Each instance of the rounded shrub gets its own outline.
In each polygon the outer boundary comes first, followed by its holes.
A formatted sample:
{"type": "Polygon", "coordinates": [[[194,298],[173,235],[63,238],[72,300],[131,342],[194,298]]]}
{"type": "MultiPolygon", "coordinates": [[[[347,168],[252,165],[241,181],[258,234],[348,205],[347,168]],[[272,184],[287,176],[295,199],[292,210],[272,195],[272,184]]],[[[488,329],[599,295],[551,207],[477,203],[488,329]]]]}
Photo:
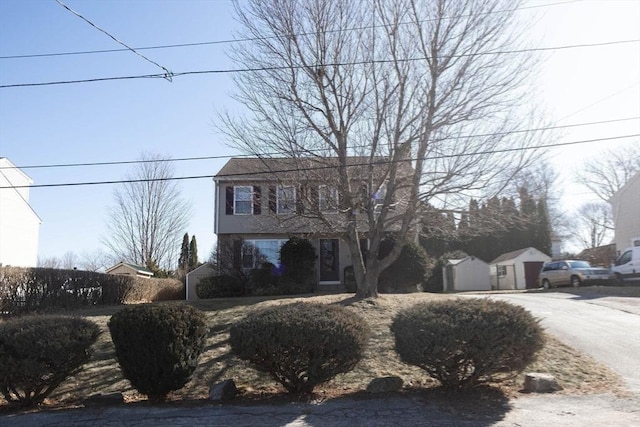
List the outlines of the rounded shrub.
{"type": "Polygon", "coordinates": [[[190,306],[180,305],[145,304],[123,308],[114,314],[108,324],[116,352],[116,356],[123,374],[139,392],[154,400],[163,400],[169,392],[183,387],[190,379],[197,366],[200,355],[204,349],[208,331],[203,313],[190,306]]]}
{"type": "Polygon", "coordinates": [[[7,401],[25,406],[32,406],[40,403],[67,378],[77,373],[90,358],[92,353],[92,346],[100,335],[100,329],[94,322],[81,318],[48,315],[44,316],[29,316],[10,320],[0,323],[0,390],[7,401]]]}
{"type": "Polygon", "coordinates": [[[282,269],[282,274],[280,286],[283,288],[283,294],[292,294],[309,293],[313,292],[316,280],[315,273],[315,262],[317,258],[316,249],[308,239],[293,237],[286,242],[281,246],[279,254],[279,259],[282,269]]]}
{"type": "Polygon", "coordinates": [[[403,247],[398,259],[382,272],[379,277],[379,288],[381,292],[404,292],[417,290],[417,285],[423,283],[427,279],[430,267],[428,257],[424,249],[420,246],[412,242],[408,242],[403,247]]]}
{"type": "Polygon", "coordinates": [[[258,370],[268,373],[291,393],[300,394],[310,394],[316,385],[329,381],[337,375],[352,370],[362,357],[369,335],[369,330],[363,319],[341,306],[333,306],[311,303],[294,303],[264,309],[248,316],[233,325],[230,330],[230,344],[237,356],[254,364],[258,370]]]}
{"type": "Polygon", "coordinates": [[[456,299],[419,304],[401,312],[394,318],[391,328],[395,338],[395,348],[402,361],[422,368],[432,377],[440,381],[445,389],[468,389],[482,383],[503,381],[516,375],[524,370],[544,344],[543,332],[537,320],[523,308],[506,302],[482,299],[456,299]]]}
{"type": "Polygon", "coordinates": [[[203,278],[196,284],[196,295],[201,299],[232,297],[244,296],[245,292],[243,283],[238,279],[229,275],[223,275],[219,276],[214,276],[203,278]]]}

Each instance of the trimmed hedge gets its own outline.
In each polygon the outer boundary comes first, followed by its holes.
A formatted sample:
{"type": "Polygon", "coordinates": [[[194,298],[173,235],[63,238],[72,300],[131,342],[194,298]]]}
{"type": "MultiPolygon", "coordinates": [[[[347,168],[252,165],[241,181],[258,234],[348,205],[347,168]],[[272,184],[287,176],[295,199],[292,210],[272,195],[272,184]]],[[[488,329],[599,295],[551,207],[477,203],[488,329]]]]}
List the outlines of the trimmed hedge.
{"type": "Polygon", "coordinates": [[[208,331],[204,314],[191,306],[183,305],[146,304],[123,308],[112,316],[108,324],[116,352],[116,357],[124,375],[139,392],[146,395],[153,400],[164,400],[169,392],[183,387],[190,379],[197,366],[200,355],[204,349],[208,331]]]}
{"type": "Polygon", "coordinates": [[[17,319],[13,319],[0,323],[0,391],[8,402],[13,402],[25,406],[32,406],[40,403],[57,387],[66,379],[80,370],[83,365],[90,359],[92,352],[91,348],[100,334],[100,329],[96,324],[85,319],[61,316],[28,316],[17,319]]]}
{"type": "Polygon", "coordinates": [[[203,278],[196,284],[196,295],[201,299],[232,297],[245,296],[245,287],[242,281],[234,277],[227,275],[222,276],[215,276],[203,278]]]}
{"type": "Polygon", "coordinates": [[[316,385],[329,381],[337,375],[352,370],[362,357],[369,337],[369,328],[360,317],[341,306],[332,306],[310,303],[294,303],[268,308],[251,314],[230,327],[230,342],[232,349],[238,357],[253,363],[258,370],[268,373],[291,393],[300,394],[310,394],[316,385]]]}
{"type": "Polygon", "coordinates": [[[432,377],[440,381],[443,387],[449,389],[468,389],[482,383],[500,381],[513,377],[524,370],[534,359],[536,354],[544,345],[543,331],[536,319],[526,309],[506,302],[483,299],[456,299],[419,304],[401,312],[393,319],[391,329],[395,337],[395,348],[402,361],[422,368],[432,377]]]}
{"type": "Polygon", "coordinates": [[[106,274],[84,271],[41,268],[0,267],[0,314],[10,315],[35,312],[58,308],[76,308],[95,305],[110,305],[144,301],[156,301],[184,299],[184,286],[180,281],[173,279],[150,279],[106,274]]]}
{"type": "Polygon", "coordinates": [[[380,274],[378,287],[381,292],[385,293],[417,291],[417,285],[421,284],[426,281],[429,271],[429,262],[427,254],[423,248],[413,242],[409,242],[404,245],[400,254],[399,258],[380,274]]]}

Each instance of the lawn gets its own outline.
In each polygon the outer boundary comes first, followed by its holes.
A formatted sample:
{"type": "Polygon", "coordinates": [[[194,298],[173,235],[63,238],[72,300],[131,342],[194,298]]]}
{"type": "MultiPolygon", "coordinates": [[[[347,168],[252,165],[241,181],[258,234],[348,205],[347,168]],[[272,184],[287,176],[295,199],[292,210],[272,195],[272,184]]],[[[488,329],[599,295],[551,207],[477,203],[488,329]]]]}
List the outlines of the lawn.
{"type": "MultiPolygon", "coordinates": [[[[197,400],[207,398],[210,385],[225,379],[233,379],[241,392],[240,399],[265,399],[283,392],[282,388],[267,375],[256,371],[248,364],[236,358],[231,352],[228,343],[228,332],[231,324],[258,308],[271,305],[284,304],[300,300],[343,305],[365,318],[371,326],[372,334],[368,349],[364,358],[353,371],[339,376],[330,382],[316,388],[316,398],[324,399],[363,391],[372,378],[394,375],[401,376],[407,389],[433,388],[437,386],[437,382],[428,378],[422,370],[401,362],[394,351],[393,338],[389,329],[390,322],[399,309],[424,301],[445,298],[455,298],[455,296],[420,293],[401,295],[384,295],[376,300],[355,301],[351,295],[344,294],[290,298],[262,297],[215,299],[195,302],[191,304],[206,313],[211,329],[206,347],[193,378],[183,389],[172,393],[170,400],[197,400]]],[[[126,401],[144,400],[121,375],[118,365],[114,358],[114,351],[107,325],[110,316],[120,308],[115,306],[80,310],[68,314],[84,316],[98,323],[104,332],[95,346],[95,353],[90,361],[80,373],[64,382],[45,403],[51,406],[73,406],[81,403],[84,398],[94,394],[120,392],[124,393],[126,401]]],[[[622,381],[615,373],[588,357],[564,345],[548,335],[547,344],[528,371],[552,373],[565,389],[560,393],[571,394],[580,393],[623,392],[622,381]]],[[[499,386],[502,392],[509,396],[516,395],[522,386],[523,376],[513,381],[499,386]]],[[[173,302],[180,305],[186,302],[173,302]]]]}

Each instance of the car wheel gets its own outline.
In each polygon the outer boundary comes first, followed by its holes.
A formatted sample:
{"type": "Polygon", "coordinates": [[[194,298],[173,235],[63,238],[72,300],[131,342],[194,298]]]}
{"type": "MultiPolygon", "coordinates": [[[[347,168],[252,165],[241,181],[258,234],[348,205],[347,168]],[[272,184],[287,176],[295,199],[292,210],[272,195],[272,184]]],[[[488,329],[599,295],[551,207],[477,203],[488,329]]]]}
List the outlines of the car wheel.
{"type": "Polygon", "coordinates": [[[575,288],[581,286],[581,281],[579,277],[577,276],[572,276],[571,279],[571,286],[575,288]]]}
{"type": "Polygon", "coordinates": [[[542,282],[542,287],[545,289],[549,289],[550,287],[550,282],[546,279],[545,278],[542,282]]]}

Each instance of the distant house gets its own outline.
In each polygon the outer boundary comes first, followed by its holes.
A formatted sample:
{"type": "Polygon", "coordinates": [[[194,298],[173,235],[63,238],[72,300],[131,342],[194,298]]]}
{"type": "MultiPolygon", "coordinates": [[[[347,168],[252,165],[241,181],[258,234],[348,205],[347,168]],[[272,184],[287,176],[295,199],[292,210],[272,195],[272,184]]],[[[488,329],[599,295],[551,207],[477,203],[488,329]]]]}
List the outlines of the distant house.
{"type": "Polygon", "coordinates": [[[456,260],[450,260],[444,268],[443,275],[443,291],[447,292],[464,291],[478,291],[491,290],[490,275],[489,264],[478,258],[473,256],[469,256],[465,258],[456,260]]]}
{"type": "Polygon", "coordinates": [[[593,266],[609,267],[616,258],[616,246],[614,242],[610,244],[601,246],[593,248],[586,249],[579,253],[576,258],[580,260],[587,261],[593,266]]]}
{"type": "Polygon", "coordinates": [[[32,179],[6,158],[0,156],[0,266],[35,267],[37,263],[39,230],[42,222],[29,203],[29,186],[33,183],[32,179]]]}
{"type": "Polygon", "coordinates": [[[638,172],[619,190],[610,198],[609,202],[612,208],[615,235],[614,240],[618,254],[619,254],[627,248],[635,245],[636,240],[640,243],[640,172],[638,172]]]}
{"type": "Polygon", "coordinates": [[[214,276],[216,272],[213,265],[208,262],[203,264],[186,274],[186,300],[190,301],[199,299],[196,292],[197,286],[201,279],[214,276]]]}
{"type": "Polygon", "coordinates": [[[109,268],[104,271],[108,274],[121,275],[137,277],[150,278],[155,274],[146,267],[129,263],[121,262],[109,268]]]}
{"type": "Polygon", "coordinates": [[[491,285],[493,289],[529,289],[538,287],[538,279],[540,271],[544,263],[551,261],[551,257],[532,247],[529,247],[500,255],[490,263],[490,273],[491,285]]]}
{"type": "MultiPolygon", "coordinates": [[[[318,257],[315,267],[318,289],[325,291],[344,290],[344,269],[352,264],[348,243],[342,239],[348,223],[355,223],[363,233],[360,243],[364,257],[368,248],[368,242],[366,234],[367,208],[378,209],[386,194],[386,178],[389,163],[387,159],[379,158],[373,168],[377,188],[369,188],[370,183],[356,177],[366,177],[370,158],[348,157],[348,164],[352,165],[353,188],[360,189],[358,203],[362,208],[352,210],[347,224],[345,212],[341,210],[336,157],[295,159],[291,158],[231,158],[214,177],[216,202],[214,230],[218,238],[218,249],[227,248],[232,254],[234,267],[248,271],[266,262],[278,264],[279,248],[290,238],[295,236],[308,239],[315,246],[318,257]]],[[[397,198],[392,209],[396,214],[402,210],[404,201],[400,189],[394,194],[397,198]]],[[[411,166],[408,162],[399,168],[400,180],[411,175],[411,166]]],[[[384,230],[393,231],[393,223],[384,230]]]]}

